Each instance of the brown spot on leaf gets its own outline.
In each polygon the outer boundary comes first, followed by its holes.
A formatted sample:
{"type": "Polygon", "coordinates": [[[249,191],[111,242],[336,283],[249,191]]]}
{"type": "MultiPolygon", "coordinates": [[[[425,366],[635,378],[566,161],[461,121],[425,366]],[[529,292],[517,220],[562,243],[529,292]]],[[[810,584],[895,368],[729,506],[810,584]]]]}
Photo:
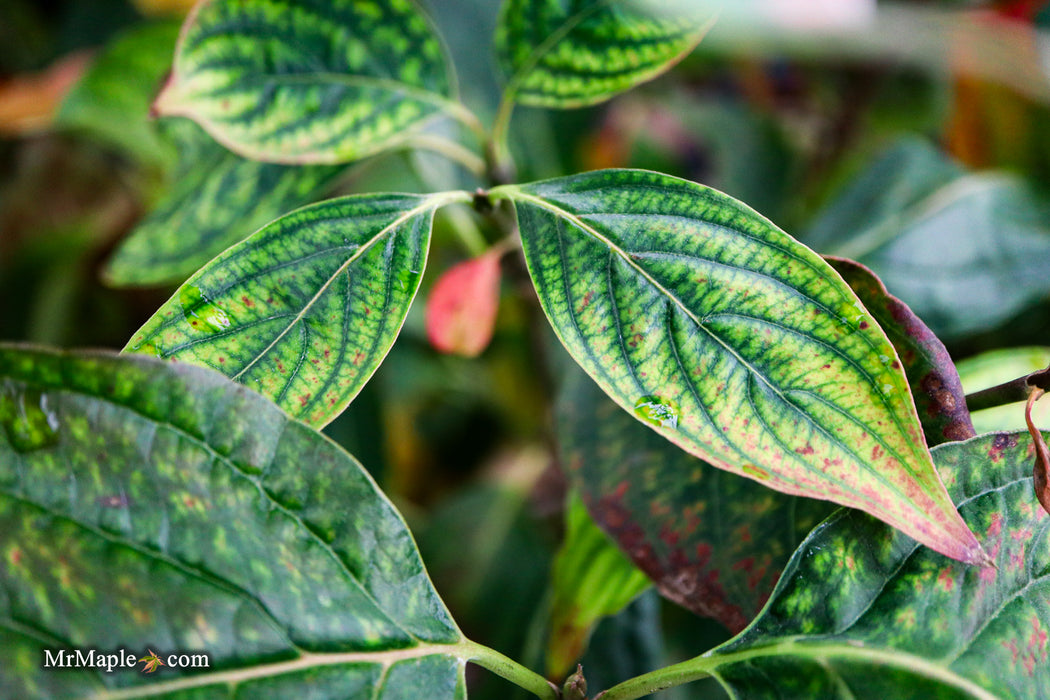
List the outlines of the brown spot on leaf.
{"type": "Polygon", "coordinates": [[[1000,433],[993,438],[992,445],[989,451],[988,455],[992,462],[996,462],[1000,461],[1004,450],[1014,447],[1017,443],[1016,437],[1012,435],[1004,433],[1000,433]]]}

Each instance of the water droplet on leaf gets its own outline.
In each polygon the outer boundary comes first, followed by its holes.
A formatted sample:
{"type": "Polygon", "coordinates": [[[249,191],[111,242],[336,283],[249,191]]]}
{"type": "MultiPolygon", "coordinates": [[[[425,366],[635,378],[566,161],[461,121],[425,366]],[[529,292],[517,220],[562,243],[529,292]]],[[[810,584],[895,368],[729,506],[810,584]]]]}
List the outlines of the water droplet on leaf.
{"type": "Polygon", "coordinates": [[[637,416],[651,425],[668,428],[677,428],[679,416],[678,408],[674,403],[656,396],[641,397],[635,404],[634,411],[637,416]]]}
{"type": "Polygon", "coordinates": [[[213,332],[225,330],[231,325],[231,321],[227,313],[211,302],[205,297],[199,288],[193,285],[186,285],[178,292],[178,299],[184,319],[195,329],[213,332]]]}
{"type": "Polygon", "coordinates": [[[37,389],[16,385],[10,382],[5,382],[0,393],[0,421],[7,439],[13,449],[20,452],[28,452],[57,444],[59,437],[60,422],[52,400],[47,394],[37,389]]]}

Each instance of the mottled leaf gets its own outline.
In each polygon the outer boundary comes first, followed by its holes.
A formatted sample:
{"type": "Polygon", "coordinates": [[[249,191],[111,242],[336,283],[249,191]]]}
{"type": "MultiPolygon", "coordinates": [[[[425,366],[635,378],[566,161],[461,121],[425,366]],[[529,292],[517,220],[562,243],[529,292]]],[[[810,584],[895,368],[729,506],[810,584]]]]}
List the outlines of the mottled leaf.
{"type": "MultiPolygon", "coordinates": [[[[1050,347],[1020,347],[990,351],[960,361],[957,366],[963,388],[969,394],[1001,384],[1043,369],[1050,365],[1050,347]]],[[[973,412],[972,417],[977,433],[1025,429],[1025,401],[1020,401],[973,412]]],[[[1032,411],[1032,421],[1043,430],[1050,430],[1050,401],[1044,400],[1036,403],[1032,411]]]]}
{"type": "Polygon", "coordinates": [[[342,171],[338,166],[288,166],[245,159],[220,146],[190,121],[179,119],[165,121],[167,132],[179,147],[179,164],[164,195],[149,215],[123,240],[107,263],[104,274],[108,283],[118,286],[147,286],[182,282],[212,258],[285,212],[308,203],[322,193],[342,171]]]}
{"type": "Polygon", "coordinates": [[[594,519],[653,581],[664,596],[698,614],[718,620],[734,633],[741,630],[761,609],[793,551],[814,525],[835,510],[831,503],[777,493],[757,483],[716,469],[678,448],[624,413],[583,373],[575,370],[567,377],[557,404],[557,429],[562,462],[574,487],[580,490],[594,519]]]}
{"type": "Polygon", "coordinates": [[[822,525],[801,545],[763,614],[740,636],[711,653],[704,662],[739,698],[806,697],[863,699],[904,698],[1050,698],[1048,574],[1050,559],[1047,519],[1032,491],[1032,449],[1028,435],[999,433],[935,447],[933,453],[938,467],[967,524],[982,535],[998,568],[969,568],[943,558],[867,516],[844,510],[822,525]]]}
{"type": "Polygon", "coordinates": [[[566,531],[565,538],[555,558],[551,580],[550,633],[548,637],[546,664],[548,678],[564,678],[582,655],[596,626],[603,618],[617,614],[651,585],[648,578],[625,557],[591,519],[579,495],[574,491],[570,495],[566,510],[566,531]]]}
{"type": "Polygon", "coordinates": [[[470,197],[465,192],[425,196],[396,194],[351,196],[322,202],[285,215],[219,256],[180,287],[173,296],[136,334],[125,349],[210,367],[265,394],[292,415],[316,427],[326,424],[346,407],[382,361],[402,326],[425,266],[434,210],[442,204],[470,197]]]}
{"type": "Polygon", "coordinates": [[[902,301],[891,295],[873,272],[862,265],[848,259],[827,257],[828,262],[854,291],[893,344],[908,379],[927,442],[931,446],[949,441],[963,440],[976,435],[966,404],[963,388],[954,364],[944,345],[922,321],[902,301]]]}
{"type": "Polygon", "coordinates": [[[156,22],[135,27],[108,44],[95,58],[83,78],[66,96],[55,119],[55,127],[80,130],[111,144],[145,164],[165,168],[174,160],[175,150],[149,119],[150,104],[170,65],[179,27],[172,22],[156,22]]]}
{"type": "Polygon", "coordinates": [[[1005,321],[1050,291],[1050,277],[1046,273],[1045,259],[1050,252],[1049,202],[1015,176],[994,172],[967,174],[928,144],[908,140],[886,152],[843,191],[819,217],[804,240],[821,253],[852,258],[873,270],[893,294],[903,300],[942,338],[953,338],[983,330],[1005,321]]]}
{"type": "Polygon", "coordinates": [[[267,400],[213,372],[185,364],[163,363],[150,358],[96,353],[71,354],[7,346],[0,350],[0,692],[6,698],[289,697],[309,686],[311,698],[371,697],[464,699],[463,667],[474,646],[463,638],[432,586],[404,521],[361,466],[327,438],[288,417],[267,400]],[[43,669],[44,650],[90,648],[106,651],[124,649],[139,659],[153,652],[166,663],[170,652],[210,654],[209,670],[177,671],[162,665],[154,672],[43,669]]]}
{"type": "Polygon", "coordinates": [[[974,563],[986,560],[976,539],[959,518],[930,460],[904,375],[892,346],[849,288],[822,259],[743,204],[715,190],[657,173],[625,170],[597,172],[493,191],[515,202],[527,264],[544,309],[567,350],[620,406],[687,451],[723,468],[787,493],[822,498],[870,512],[949,556],[974,563]]]}
{"type": "Polygon", "coordinates": [[[159,114],[189,116],[223,144],[246,157],[284,163],[338,163],[360,158],[403,141],[407,134],[442,112],[463,110],[446,97],[453,89],[442,46],[427,18],[411,0],[332,0],[320,3],[307,0],[204,0],[188,17],[179,41],[172,73],[154,106],[159,114]]]}
{"type": "Polygon", "coordinates": [[[659,75],[691,51],[709,27],[694,17],[649,12],[637,4],[615,0],[504,0],[496,36],[498,60],[508,79],[507,94],[519,103],[544,107],[569,108],[598,103],[659,75]]]}
{"type": "Polygon", "coordinates": [[[462,262],[445,271],[434,285],[427,299],[425,325],[427,337],[432,346],[441,352],[476,358],[488,345],[494,332],[499,302],[500,284],[500,262],[502,251],[492,250],[473,259],[462,262]]]}

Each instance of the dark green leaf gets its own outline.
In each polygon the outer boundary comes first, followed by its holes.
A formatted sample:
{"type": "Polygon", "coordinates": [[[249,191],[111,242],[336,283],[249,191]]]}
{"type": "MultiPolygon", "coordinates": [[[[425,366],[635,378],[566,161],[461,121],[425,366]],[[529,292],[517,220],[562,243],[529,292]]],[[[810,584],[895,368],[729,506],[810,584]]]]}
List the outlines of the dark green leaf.
{"type": "Polygon", "coordinates": [[[7,698],[92,697],[288,697],[309,684],[312,698],[347,698],[375,686],[369,698],[464,698],[463,664],[473,653],[434,592],[404,521],[358,463],[329,440],[285,415],[270,402],[208,370],[141,357],[95,353],[73,354],[7,347],[0,350],[0,657],[0,693],[7,698]],[[44,670],[43,649],[91,648],[108,651],[125,648],[140,658],[152,652],[209,653],[212,665],[208,671],[180,672],[162,667],[155,673],[44,670]]]}
{"type": "Polygon", "coordinates": [[[446,203],[470,197],[462,192],[427,196],[390,194],[354,196],[330,200],[287,214],[225,252],[188,280],[131,340],[126,349],[208,366],[263,393],[293,415],[316,427],[326,424],[346,407],[382,361],[402,326],[425,266],[434,209],[446,203]]]}
{"type": "Polygon", "coordinates": [[[740,636],[713,652],[709,662],[715,673],[741,697],[906,698],[1050,698],[1050,675],[1047,663],[1050,616],[1046,573],[1050,566],[1046,516],[1033,495],[1031,442],[1027,434],[998,433],[934,448],[935,462],[970,528],[983,534],[998,568],[974,569],[949,561],[861,513],[843,511],[819,527],[800,547],[762,616],[740,636]]]}
{"type": "Polygon", "coordinates": [[[863,173],[820,216],[805,241],[823,253],[855,259],[873,270],[893,294],[903,300],[942,338],[958,337],[1003,322],[1050,291],[1050,277],[1046,273],[1045,259],[1050,252],[1050,206],[1019,179],[1003,173],[968,174],[924,142],[906,141],[885,153],[863,173]]]}
{"type": "Polygon", "coordinates": [[[604,395],[595,383],[578,371],[571,373],[559,396],[557,422],[562,461],[575,488],[581,491],[595,520],[653,580],[664,596],[702,616],[714,618],[734,632],[741,630],[763,606],[792,552],[813,526],[835,509],[830,503],[780,494],[759,484],[718,470],[681,450],[630,417],[604,395]]]}
{"type": "Polygon", "coordinates": [[[342,170],[337,166],[287,166],[247,160],[218,145],[195,125],[185,119],[165,121],[179,149],[180,161],[164,197],[120,245],[108,262],[105,273],[108,283],[120,286],[145,286],[181,282],[215,256],[283,213],[307,203],[323,192],[342,170]]]}
{"type": "Polygon", "coordinates": [[[930,460],[906,380],[892,346],[853,293],[822,259],[741,203],[711,189],[655,172],[604,171],[493,191],[515,201],[527,265],[546,313],[568,351],[620,406],[686,450],[718,466],[787,493],[821,498],[867,510],[949,556],[975,563],[985,561],[978,542],[958,516],[930,460]]]}
{"type": "Polygon", "coordinates": [[[975,436],[974,428],[966,405],[965,394],[956,368],[943,344],[923,322],[900,300],[890,294],[882,283],[869,269],[851,260],[840,258],[826,258],[830,265],[843,277],[886,333],[896,350],[908,379],[927,442],[930,446],[949,441],[963,440],[975,436]]]}
{"type": "Polygon", "coordinates": [[[174,159],[174,149],[159,133],[149,119],[150,104],[166,72],[169,68],[179,28],[175,23],[159,22],[137,27],[117,38],[100,53],[79,83],[66,95],[55,118],[55,127],[82,130],[113,144],[147,164],[164,168],[174,159]]]}
{"type": "Polygon", "coordinates": [[[174,71],[154,105],[159,114],[187,116],[198,122],[217,140],[245,157],[284,163],[336,163],[357,159],[404,141],[409,133],[443,112],[461,114],[463,109],[445,96],[452,92],[452,80],[441,44],[429,22],[411,0],[329,0],[323,3],[306,0],[209,0],[198,5],[188,18],[175,55],[174,71]]]}
{"type": "Polygon", "coordinates": [[[577,492],[572,492],[566,510],[566,536],[555,558],[551,582],[552,596],[546,666],[548,678],[564,678],[581,656],[595,627],[603,618],[617,614],[650,586],[649,581],[591,520],[577,492]]]}
{"type": "Polygon", "coordinates": [[[508,78],[507,95],[519,103],[537,106],[568,108],[598,103],[659,75],[691,51],[701,39],[708,26],[689,16],[662,15],[647,11],[636,3],[612,0],[506,0],[502,8],[496,39],[499,62],[508,78]]]}

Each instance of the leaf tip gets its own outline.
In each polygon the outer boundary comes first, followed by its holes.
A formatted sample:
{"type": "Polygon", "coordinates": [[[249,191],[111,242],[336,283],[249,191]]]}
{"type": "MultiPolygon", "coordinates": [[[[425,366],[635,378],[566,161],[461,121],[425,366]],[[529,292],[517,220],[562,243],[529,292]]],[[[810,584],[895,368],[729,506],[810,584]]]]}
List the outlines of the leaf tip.
{"type": "Polygon", "coordinates": [[[168,72],[163,81],[160,89],[150,105],[148,114],[151,119],[154,119],[165,116],[171,116],[178,113],[177,107],[178,101],[176,94],[176,90],[177,84],[175,76],[175,71],[172,70],[168,72]]]}

